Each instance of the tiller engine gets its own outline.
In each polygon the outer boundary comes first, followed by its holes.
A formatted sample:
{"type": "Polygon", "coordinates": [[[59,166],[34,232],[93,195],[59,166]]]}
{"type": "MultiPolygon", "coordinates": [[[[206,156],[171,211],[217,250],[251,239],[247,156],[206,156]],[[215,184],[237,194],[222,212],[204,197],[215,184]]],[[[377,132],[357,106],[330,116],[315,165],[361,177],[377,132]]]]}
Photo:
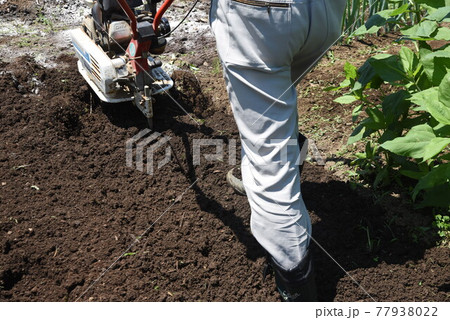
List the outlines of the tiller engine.
{"type": "Polygon", "coordinates": [[[138,0],[85,0],[91,9],[91,13],[85,17],[82,27],[71,32],[72,42],[78,58],[78,69],[100,100],[109,103],[119,103],[127,101],[131,101],[140,109],[147,119],[151,129],[153,125],[153,119],[152,96],[170,89],[173,85],[173,81],[161,67],[162,63],[151,56],[163,53],[167,42],[165,38],[171,32],[168,20],[162,16],[174,0],[165,0],[158,10],[156,5],[162,0],[150,0],[146,1],[138,0]]]}

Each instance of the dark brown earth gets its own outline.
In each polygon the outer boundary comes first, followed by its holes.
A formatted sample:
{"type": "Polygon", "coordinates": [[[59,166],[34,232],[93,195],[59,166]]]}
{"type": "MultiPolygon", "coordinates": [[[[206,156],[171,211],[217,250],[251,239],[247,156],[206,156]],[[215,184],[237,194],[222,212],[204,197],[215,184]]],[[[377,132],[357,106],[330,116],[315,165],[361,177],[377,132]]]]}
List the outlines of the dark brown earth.
{"type": "Polygon", "coordinates": [[[0,15],[4,19],[8,19],[20,17],[26,19],[34,19],[36,16],[36,12],[40,9],[40,6],[36,5],[36,2],[31,0],[20,1],[16,0],[9,0],[4,3],[0,5],[0,15]]]}
{"type": "MultiPolygon", "coordinates": [[[[238,133],[229,110],[223,81],[215,66],[215,54],[203,58],[198,74],[180,71],[175,74],[176,88],[170,94],[190,113],[189,117],[167,96],[158,97],[155,107],[155,130],[170,138],[172,161],[150,175],[125,166],[125,142],[145,127],[146,121],[134,107],[128,104],[98,106],[76,68],[74,59],[66,56],[60,57],[58,69],[43,69],[24,56],[11,63],[0,63],[0,301],[166,301],[278,301],[272,276],[263,281],[264,252],[252,236],[249,227],[249,209],[246,198],[235,194],[225,182],[225,174],[230,169],[228,147],[230,139],[238,139],[238,133]],[[192,162],[193,139],[223,139],[225,154],[223,161],[208,161],[203,158],[199,167],[192,162]]],[[[429,236],[433,231],[422,229],[430,224],[430,212],[413,212],[404,195],[389,193],[380,198],[377,193],[348,181],[327,168],[308,162],[304,168],[302,190],[313,221],[314,249],[320,301],[387,301],[450,301],[449,249],[435,246],[435,239],[429,236]]],[[[388,37],[336,48],[300,85],[299,108],[302,132],[315,137],[320,151],[331,161],[351,130],[351,110],[333,102],[333,94],[323,92],[323,88],[341,81],[344,58],[359,64],[375,50],[382,50],[393,40],[388,37]],[[331,125],[326,128],[323,121],[313,117],[327,118],[331,125]],[[327,129],[319,135],[319,128],[327,129]]],[[[155,158],[163,160],[165,150],[161,147],[155,158]]]]}

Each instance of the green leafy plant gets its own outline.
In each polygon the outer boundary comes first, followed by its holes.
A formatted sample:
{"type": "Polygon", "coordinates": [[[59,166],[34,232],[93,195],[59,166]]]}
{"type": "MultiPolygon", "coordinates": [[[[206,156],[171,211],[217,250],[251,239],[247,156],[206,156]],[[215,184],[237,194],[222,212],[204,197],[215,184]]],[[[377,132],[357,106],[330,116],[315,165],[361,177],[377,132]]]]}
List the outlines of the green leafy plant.
{"type": "Polygon", "coordinates": [[[377,21],[377,25],[382,23],[386,31],[391,30],[391,25],[387,24],[382,21],[383,17],[383,10],[388,10],[397,9],[403,6],[412,4],[415,9],[410,11],[407,16],[401,17],[398,21],[402,20],[405,21],[409,18],[410,20],[418,22],[420,14],[419,9],[419,5],[417,1],[405,0],[347,0],[346,10],[343,21],[343,29],[352,32],[364,25],[367,19],[371,19],[370,23],[377,21]]]}
{"type": "Polygon", "coordinates": [[[444,246],[446,244],[450,244],[450,217],[441,215],[437,214],[439,215],[435,215],[435,220],[433,224],[438,230],[438,234],[441,238],[441,242],[444,246]]]}
{"type": "Polygon", "coordinates": [[[427,206],[450,209],[450,157],[448,145],[450,141],[450,64],[450,30],[443,22],[450,22],[450,0],[437,0],[433,1],[412,1],[396,9],[383,10],[372,17],[354,33],[358,35],[375,32],[387,23],[399,25],[402,36],[398,41],[412,41],[414,50],[402,45],[398,54],[378,54],[368,59],[359,69],[347,62],[344,69],[346,79],[337,87],[327,90],[351,89],[348,93],[334,100],[342,104],[356,103],[352,115],[355,122],[361,119],[348,140],[348,144],[365,142],[365,151],[356,154],[354,163],[360,169],[362,174],[374,177],[374,186],[386,185],[394,181],[402,183],[401,175],[417,181],[411,191],[412,199],[422,207],[427,206]],[[404,21],[410,14],[420,12],[423,16],[418,23],[404,21]],[[448,42],[441,47],[433,49],[429,44],[430,40],[443,40],[448,42]]]}
{"type": "Polygon", "coordinates": [[[44,25],[47,27],[46,31],[49,32],[54,30],[54,26],[52,21],[41,11],[39,11],[37,15],[36,22],[37,23],[44,25]]]}

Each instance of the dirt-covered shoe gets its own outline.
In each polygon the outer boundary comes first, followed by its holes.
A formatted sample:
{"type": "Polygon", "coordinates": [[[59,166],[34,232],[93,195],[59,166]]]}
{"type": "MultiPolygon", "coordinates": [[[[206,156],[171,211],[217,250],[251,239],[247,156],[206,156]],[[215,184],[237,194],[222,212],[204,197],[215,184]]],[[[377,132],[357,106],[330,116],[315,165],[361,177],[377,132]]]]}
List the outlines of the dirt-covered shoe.
{"type": "Polygon", "coordinates": [[[285,270],[271,257],[269,257],[269,263],[273,270],[275,277],[276,285],[283,301],[288,302],[312,302],[317,301],[317,293],[315,281],[315,277],[313,263],[310,250],[308,250],[306,255],[302,261],[294,268],[290,270],[285,270]]]}

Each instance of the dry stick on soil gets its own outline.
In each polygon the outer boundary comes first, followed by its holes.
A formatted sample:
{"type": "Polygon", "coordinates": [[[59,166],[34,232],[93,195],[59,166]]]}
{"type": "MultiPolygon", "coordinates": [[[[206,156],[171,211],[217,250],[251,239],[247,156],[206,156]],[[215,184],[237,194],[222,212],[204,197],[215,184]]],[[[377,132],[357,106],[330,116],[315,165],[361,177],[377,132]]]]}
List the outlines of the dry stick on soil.
{"type": "MultiPolygon", "coordinates": [[[[147,229],[126,248],[123,252],[107,269],[103,271],[97,279],[92,282],[89,286],[75,301],[76,302],[80,300],[101,278],[123,257],[136,243],[137,242],[143,237],[147,234],[147,233],[156,223],[158,221],[174,206],[176,202],[174,201],[147,229]]],[[[181,197],[196,184],[199,179],[198,177],[194,182],[179,196],[181,197]]]]}

